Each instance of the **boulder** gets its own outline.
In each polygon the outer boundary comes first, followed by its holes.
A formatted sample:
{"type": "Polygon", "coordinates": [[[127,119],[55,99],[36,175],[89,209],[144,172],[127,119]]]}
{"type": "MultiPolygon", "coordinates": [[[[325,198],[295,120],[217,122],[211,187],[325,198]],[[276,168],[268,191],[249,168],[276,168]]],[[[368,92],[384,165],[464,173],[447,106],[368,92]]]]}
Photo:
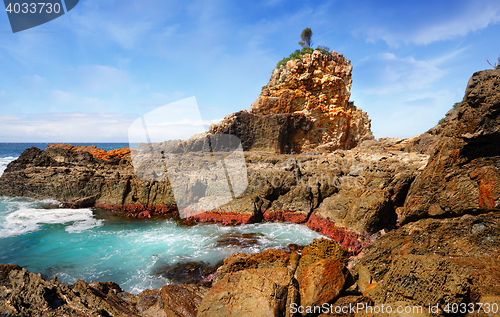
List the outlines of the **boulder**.
{"type": "Polygon", "coordinates": [[[341,293],[345,289],[348,271],[345,266],[345,264],[335,259],[330,258],[317,261],[305,267],[301,273],[299,280],[300,302],[301,306],[306,307],[310,307],[321,306],[325,304],[331,303],[338,298],[341,293]]]}
{"type": "Polygon", "coordinates": [[[167,317],[196,317],[197,315],[198,308],[203,298],[209,289],[206,287],[199,285],[182,284],[180,285],[168,285],[161,288],[161,298],[163,302],[163,308],[167,317]]]}
{"type": "Polygon", "coordinates": [[[215,283],[204,297],[198,309],[198,316],[202,317],[213,316],[292,316],[289,308],[292,304],[297,302],[299,296],[297,283],[287,268],[281,267],[275,268],[249,269],[226,274],[219,282],[215,283]]]}

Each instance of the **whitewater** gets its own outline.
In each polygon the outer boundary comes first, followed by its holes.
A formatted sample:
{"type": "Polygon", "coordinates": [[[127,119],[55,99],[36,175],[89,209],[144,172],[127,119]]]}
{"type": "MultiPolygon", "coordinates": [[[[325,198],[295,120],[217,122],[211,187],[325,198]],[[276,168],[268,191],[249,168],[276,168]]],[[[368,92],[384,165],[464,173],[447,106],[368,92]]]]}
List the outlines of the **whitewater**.
{"type": "MultiPolygon", "coordinates": [[[[41,201],[19,197],[0,197],[0,263],[8,263],[17,264],[35,273],[40,273],[47,278],[57,277],[60,282],[71,284],[81,279],[87,282],[102,281],[112,281],[118,283],[127,292],[138,293],[146,289],[159,288],[172,282],[157,272],[166,267],[181,263],[202,261],[213,265],[236,252],[255,253],[271,248],[285,248],[290,244],[305,245],[322,236],[305,226],[286,223],[264,223],[227,227],[216,224],[199,224],[192,226],[184,226],[170,219],[153,219],[141,220],[119,217],[108,212],[91,208],[73,209],[61,208],[58,202],[50,199],[41,201]]],[[[17,146],[11,145],[7,147],[0,144],[0,174],[4,171],[9,162],[15,159],[29,145],[17,146]]],[[[123,145],[108,145],[107,150],[123,145]]]]}

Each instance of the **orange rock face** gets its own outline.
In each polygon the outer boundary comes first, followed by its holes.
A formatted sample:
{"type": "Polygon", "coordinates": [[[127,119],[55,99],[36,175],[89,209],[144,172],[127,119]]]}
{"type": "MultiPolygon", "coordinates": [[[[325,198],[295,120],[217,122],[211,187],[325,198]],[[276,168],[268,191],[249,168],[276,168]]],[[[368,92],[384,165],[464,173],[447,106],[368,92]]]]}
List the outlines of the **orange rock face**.
{"type": "Polygon", "coordinates": [[[50,144],[47,148],[58,148],[70,150],[76,152],[88,152],[95,158],[106,159],[117,158],[121,158],[130,155],[130,148],[126,147],[119,149],[115,149],[108,151],[100,149],[93,145],[91,146],[74,146],[71,144],[50,144]]]}
{"type": "Polygon", "coordinates": [[[301,59],[289,61],[286,65],[274,70],[273,74],[269,82],[251,108],[251,112],[258,115],[281,114],[303,114],[313,122],[313,129],[294,135],[295,143],[301,146],[301,152],[306,152],[315,149],[329,151],[337,149],[349,149],[355,147],[360,140],[371,136],[370,123],[367,114],[356,108],[353,103],[349,101],[350,97],[352,64],[342,55],[334,52],[330,55],[324,54],[319,51],[315,51],[311,54],[304,54],[301,59]]]}

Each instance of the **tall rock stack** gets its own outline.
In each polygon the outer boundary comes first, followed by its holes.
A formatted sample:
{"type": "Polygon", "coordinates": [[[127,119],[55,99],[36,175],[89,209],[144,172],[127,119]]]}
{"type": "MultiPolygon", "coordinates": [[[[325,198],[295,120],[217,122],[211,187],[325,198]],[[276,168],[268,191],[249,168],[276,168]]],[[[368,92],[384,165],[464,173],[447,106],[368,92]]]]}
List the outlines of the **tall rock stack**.
{"type": "Polygon", "coordinates": [[[283,153],[327,152],[338,149],[352,149],[364,138],[371,138],[370,121],[367,114],[354,106],[350,98],[352,64],[342,55],[335,52],[327,54],[317,50],[310,54],[304,54],[301,59],[289,60],[287,64],[275,69],[269,82],[263,89],[255,103],[251,105],[250,111],[242,111],[229,115],[220,123],[211,127],[210,133],[215,134],[225,133],[234,134],[241,138],[244,150],[262,150],[283,153]]]}

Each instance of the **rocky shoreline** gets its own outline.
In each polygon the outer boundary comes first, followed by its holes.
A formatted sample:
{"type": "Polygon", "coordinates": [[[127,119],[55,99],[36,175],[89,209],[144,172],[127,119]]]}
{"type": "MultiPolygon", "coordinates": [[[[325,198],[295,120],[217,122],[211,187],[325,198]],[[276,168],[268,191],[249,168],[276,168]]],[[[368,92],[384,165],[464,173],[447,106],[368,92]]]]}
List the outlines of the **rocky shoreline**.
{"type": "MultiPolygon", "coordinates": [[[[318,134],[325,123],[309,113],[321,110],[345,119],[347,113],[353,113],[352,105],[342,104],[344,112],[320,107],[299,114],[288,109],[285,117],[309,114],[311,129],[318,128],[303,148],[297,148],[297,134],[264,144],[255,143],[254,131],[277,131],[269,123],[268,110],[283,112],[279,105],[298,103],[283,84],[301,78],[307,83],[321,83],[312,77],[296,77],[293,73],[319,67],[325,72],[336,72],[342,80],[318,89],[337,89],[345,95],[350,87],[350,66],[340,58],[316,56],[300,65],[291,63],[276,73],[256,104],[249,134],[242,134],[236,123],[244,114],[231,115],[218,127],[212,127],[210,134],[235,132],[249,148],[244,154],[249,182],[247,189],[234,200],[215,209],[187,217],[186,222],[215,222],[230,225],[267,221],[283,221],[300,223],[333,239],[316,240],[301,251],[270,250],[252,255],[238,254],[231,256],[211,275],[209,284],[168,285],[159,290],[148,290],[138,295],[125,294],[116,284],[78,282],[73,285],[60,284],[56,279],[49,281],[14,265],[0,266],[0,315],[14,316],[241,316],[249,314],[263,316],[372,316],[366,310],[344,313],[316,311],[309,313],[292,307],[340,307],[362,305],[438,307],[438,311],[428,309],[412,316],[446,316],[446,305],[500,304],[500,127],[500,70],[488,70],[475,73],[468,83],[464,98],[457,110],[451,110],[443,123],[421,135],[406,139],[389,138],[378,140],[364,136],[342,137],[348,129],[336,136],[328,130],[328,151],[324,151],[318,134]],[[337,140],[350,140],[348,144],[337,140]]],[[[180,215],[169,182],[147,181],[136,177],[128,149],[111,152],[68,145],[53,145],[42,151],[32,147],[10,164],[0,179],[0,195],[55,199],[73,207],[93,207],[119,211],[133,217],[176,217],[180,215]]],[[[200,138],[174,145],[176,151],[199,146],[200,138]]],[[[184,189],[188,195],[195,196],[201,184],[194,182],[184,189]]],[[[492,312],[469,311],[461,315],[495,316],[492,312]]],[[[302,100],[304,91],[315,90],[310,87],[296,95],[302,100]]],[[[311,105],[315,95],[311,94],[306,104],[311,105]]],[[[182,164],[192,164],[194,156],[182,164]]]]}

